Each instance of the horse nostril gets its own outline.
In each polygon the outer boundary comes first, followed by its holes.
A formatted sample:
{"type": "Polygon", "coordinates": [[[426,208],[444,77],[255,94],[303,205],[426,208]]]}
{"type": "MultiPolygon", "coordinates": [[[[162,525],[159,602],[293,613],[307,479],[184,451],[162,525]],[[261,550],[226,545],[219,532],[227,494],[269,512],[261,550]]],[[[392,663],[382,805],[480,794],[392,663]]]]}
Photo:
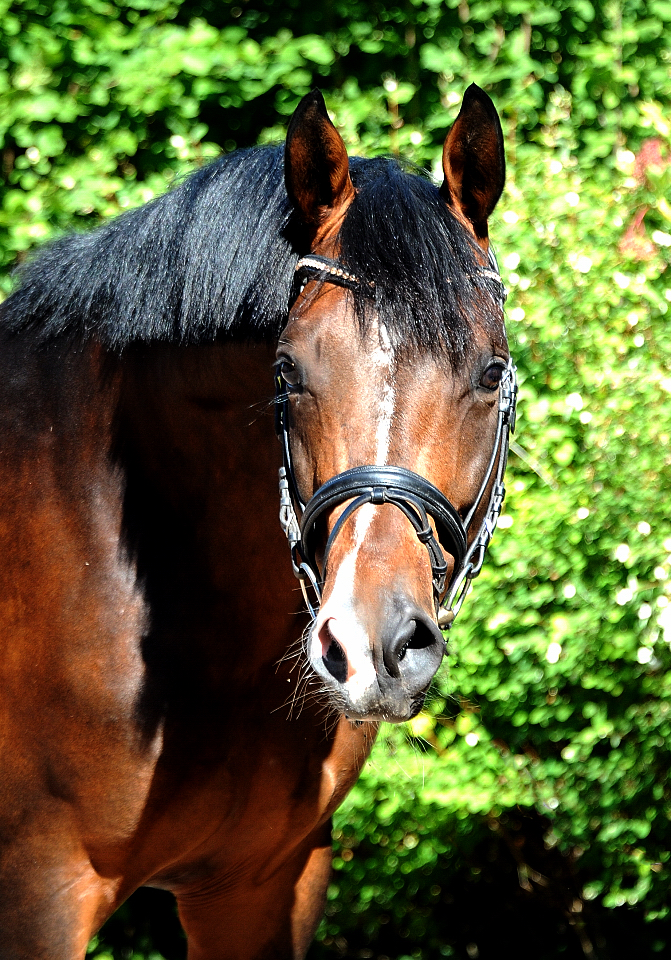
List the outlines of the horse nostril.
{"type": "Polygon", "coordinates": [[[322,661],[327,670],[340,684],[346,681],[348,672],[347,663],[347,657],[345,651],[332,632],[329,626],[329,621],[326,621],[323,625],[319,632],[319,638],[321,642],[322,650],[322,661]]]}
{"type": "Polygon", "coordinates": [[[435,652],[440,649],[442,658],[443,639],[441,633],[432,621],[427,622],[419,615],[412,617],[408,616],[398,625],[395,635],[388,639],[383,646],[383,661],[387,672],[392,678],[400,679],[400,664],[407,660],[410,670],[426,659],[435,660],[435,652]],[[409,657],[409,653],[416,653],[415,657],[409,657]]]}
{"type": "Polygon", "coordinates": [[[415,630],[406,648],[410,648],[416,650],[424,649],[433,645],[437,640],[442,643],[442,634],[436,635],[436,631],[429,626],[421,620],[415,620],[415,630]]]}

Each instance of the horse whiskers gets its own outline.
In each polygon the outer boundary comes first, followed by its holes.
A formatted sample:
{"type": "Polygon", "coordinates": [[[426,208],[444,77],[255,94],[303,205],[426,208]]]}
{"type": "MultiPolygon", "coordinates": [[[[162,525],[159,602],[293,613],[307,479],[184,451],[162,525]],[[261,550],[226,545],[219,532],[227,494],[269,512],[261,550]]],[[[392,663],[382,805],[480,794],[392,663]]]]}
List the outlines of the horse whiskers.
{"type": "Polygon", "coordinates": [[[289,397],[289,393],[286,390],[285,392],[276,394],[272,397],[256,401],[248,406],[248,409],[259,412],[267,412],[274,409],[278,404],[282,404],[289,397]]]}
{"type": "MultiPolygon", "coordinates": [[[[288,394],[284,393],[269,399],[267,398],[249,405],[249,411],[261,416],[273,413],[277,405],[282,402],[287,398],[288,394]]],[[[252,419],[249,423],[251,425],[257,422],[258,416],[252,419]]]]}
{"type": "Polygon", "coordinates": [[[324,736],[327,741],[332,736],[340,720],[341,714],[334,709],[332,704],[325,704],[323,707],[321,712],[323,716],[324,726],[324,736]]]}
{"type": "Polygon", "coordinates": [[[295,669],[296,664],[300,662],[301,658],[305,658],[305,647],[306,639],[305,635],[309,628],[307,627],[302,636],[296,639],[287,649],[276,663],[276,673],[283,664],[294,661],[291,671],[295,669]]]}
{"type": "Polygon", "coordinates": [[[311,667],[307,653],[307,646],[310,638],[311,624],[307,624],[304,630],[299,643],[299,652],[302,659],[301,669],[303,682],[302,695],[303,703],[301,707],[310,699],[314,703],[320,706],[320,712],[329,717],[333,717],[333,724],[327,732],[331,734],[343,712],[345,705],[338,693],[327,688],[311,667]]]}
{"type": "Polygon", "coordinates": [[[274,397],[266,397],[249,404],[247,408],[248,410],[264,412],[272,409],[276,402],[276,398],[274,397]]]}
{"type": "Polygon", "coordinates": [[[333,722],[327,732],[332,732],[343,711],[343,704],[335,701],[339,700],[323,684],[320,679],[313,671],[308,661],[303,661],[300,673],[291,701],[291,711],[296,706],[298,710],[296,717],[300,715],[306,704],[311,703],[317,708],[315,713],[333,718],[333,722]]]}
{"type": "Polygon", "coordinates": [[[292,711],[295,706],[298,709],[297,718],[301,715],[303,707],[310,697],[310,685],[314,678],[307,666],[303,665],[301,669],[293,695],[291,703],[292,711]]]}
{"type": "Polygon", "coordinates": [[[289,696],[277,710],[288,708],[288,719],[298,718],[301,714],[304,706],[309,700],[318,701],[326,692],[318,677],[313,671],[306,653],[306,648],[310,629],[308,625],[300,638],[290,645],[276,665],[276,673],[283,664],[290,664],[289,672],[294,673],[298,667],[298,674],[294,688],[289,696]]]}
{"type": "Polygon", "coordinates": [[[276,709],[288,708],[288,712],[287,719],[297,719],[301,716],[304,706],[310,701],[318,703],[324,690],[320,686],[311,688],[312,684],[317,684],[318,679],[311,671],[306,670],[299,676],[297,684],[294,690],[281,707],[276,709]]]}

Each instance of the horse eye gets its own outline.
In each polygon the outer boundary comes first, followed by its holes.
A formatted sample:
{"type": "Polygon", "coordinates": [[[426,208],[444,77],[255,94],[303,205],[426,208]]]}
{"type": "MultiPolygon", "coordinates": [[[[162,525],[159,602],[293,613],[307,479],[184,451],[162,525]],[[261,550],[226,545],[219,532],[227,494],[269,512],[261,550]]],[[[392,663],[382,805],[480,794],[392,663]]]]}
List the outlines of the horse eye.
{"type": "Polygon", "coordinates": [[[287,358],[281,358],[277,365],[277,369],[282,379],[290,390],[296,390],[300,388],[301,384],[301,379],[299,370],[293,362],[287,358]]]}
{"type": "Polygon", "coordinates": [[[480,382],[480,386],[484,388],[492,391],[498,388],[502,378],[505,367],[502,364],[497,362],[489,365],[482,376],[480,382]]]}

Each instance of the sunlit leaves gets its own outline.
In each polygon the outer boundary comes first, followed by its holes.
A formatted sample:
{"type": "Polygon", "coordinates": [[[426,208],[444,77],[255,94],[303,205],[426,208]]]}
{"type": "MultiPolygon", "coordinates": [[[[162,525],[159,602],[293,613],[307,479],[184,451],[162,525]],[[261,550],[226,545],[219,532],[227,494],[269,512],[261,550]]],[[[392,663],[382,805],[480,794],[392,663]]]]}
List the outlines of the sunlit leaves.
{"type": "MultiPolygon", "coordinates": [[[[671,844],[671,791],[667,788],[668,748],[671,736],[668,675],[671,664],[671,535],[667,493],[671,488],[671,347],[667,332],[671,300],[668,246],[659,242],[645,261],[627,257],[619,245],[636,211],[665,201],[667,186],[633,180],[628,169],[596,173],[591,163],[545,150],[521,149],[492,231],[510,294],[508,313],[512,349],[520,375],[520,418],[507,481],[509,529],[497,533],[488,562],[449,639],[449,672],[438,684],[443,695],[409,729],[419,755],[397,741],[390,757],[383,742],[363,778],[360,797],[383,796],[378,772],[399,769],[393,784],[411,784],[422,845],[456,830],[466,815],[497,817],[512,804],[531,805],[552,823],[552,842],[567,852],[579,847],[585,895],[609,909],[643,903],[649,918],[664,916],[667,891],[666,864],[671,844]]],[[[356,793],[338,816],[346,821],[359,809],[363,830],[376,828],[378,812],[365,813],[356,793]]],[[[399,828],[409,814],[400,810],[393,823],[399,828]]],[[[652,239],[654,220],[644,226],[652,239]]],[[[381,850],[375,868],[388,856],[381,850]]]]}

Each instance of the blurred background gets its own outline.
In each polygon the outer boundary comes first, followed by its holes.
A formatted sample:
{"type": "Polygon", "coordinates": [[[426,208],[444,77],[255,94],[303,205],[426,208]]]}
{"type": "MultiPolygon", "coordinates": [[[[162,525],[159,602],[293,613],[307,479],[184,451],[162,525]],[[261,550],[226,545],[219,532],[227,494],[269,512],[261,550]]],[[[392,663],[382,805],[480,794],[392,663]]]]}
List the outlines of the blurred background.
{"type": "MultiPolygon", "coordinates": [[[[0,291],[11,290],[11,269],[35,247],[66,230],[89,228],[168,189],[174,180],[225,151],[283,139],[288,119],[301,96],[318,85],[352,154],[401,154],[437,177],[443,139],[470,81],[488,90],[501,115],[507,146],[508,184],[490,227],[509,295],[508,328],[521,383],[518,424],[510,459],[506,507],[487,564],[449,639],[449,655],[425,712],[403,728],[385,727],[363,777],[334,819],[335,866],[326,915],[309,958],[373,958],[377,960],[615,958],[670,957],[671,785],[671,335],[671,0],[320,0],[0,0],[0,291]]],[[[142,889],[121,909],[89,946],[97,960],[182,960],[186,949],[169,895],[142,889]]]]}

